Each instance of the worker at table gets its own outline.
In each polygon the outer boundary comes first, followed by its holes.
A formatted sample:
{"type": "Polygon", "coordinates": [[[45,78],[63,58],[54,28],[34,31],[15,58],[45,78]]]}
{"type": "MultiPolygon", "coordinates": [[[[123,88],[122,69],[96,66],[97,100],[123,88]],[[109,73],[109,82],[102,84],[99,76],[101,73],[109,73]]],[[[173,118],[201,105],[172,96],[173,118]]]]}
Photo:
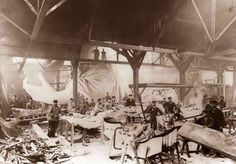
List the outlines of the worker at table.
{"type": "Polygon", "coordinates": [[[221,110],[226,108],[227,104],[224,99],[224,96],[220,96],[220,102],[219,100],[218,104],[221,110]]]}
{"type": "MultiPolygon", "coordinates": [[[[211,115],[211,110],[203,110],[202,115],[202,117],[196,120],[195,123],[201,125],[202,125],[209,128],[213,128],[214,126],[214,120],[211,115]]],[[[211,150],[208,148],[204,146],[202,146],[202,152],[204,156],[209,155],[209,154],[211,150]]]]}
{"type": "Polygon", "coordinates": [[[125,106],[128,107],[132,106],[136,106],[135,102],[131,93],[129,96],[129,99],[126,100],[125,106]]]}
{"type": "Polygon", "coordinates": [[[102,99],[98,99],[98,101],[96,105],[95,106],[95,115],[100,112],[104,111],[104,106],[102,102],[102,99]]]}
{"type": "Polygon", "coordinates": [[[168,102],[164,104],[165,112],[165,113],[170,114],[174,114],[174,109],[176,106],[176,104],[172,101],[172,97],[168,97],[168,102]]]}
{"type": "Polygon", "coordinates": [[[58,107],[58,102],[57,100],[53,100],[53,105],[49,108],[48,117],[48,136],[51,137],[55,137],[55,133],[56,133],[59,121],[59,117],[61,110],[59,106],[58,107]]]}
{"type": "Polygon", "coordinates": [[[147,108],[144,112],[145,113],[149,113],[150,115],[150,121],[151,127],[153,130],[157,130],[157,121],[156,116],[163,115],[163,113],[156,105],[156,101],[152,101],[152,102],[147,108]]]}
{"type": "Polygon", "coordinates": [[[34,103],[32,98],[29,98],[29,101],[26,105],[26,109],[35,109],[36,108],[35,103],[34,103]]]}
{"type": "Polygon", "coordinates": [[[211,102],[210,100],[210,105],[212,110],[211,111],[211,115],[214,121],[214,124],[213,129],[223,132],[223,128],[225,125],[225,120],[224,115],[222,111],[222,110],[219,109],[219,107],[217,107],[218,102],[214,100],[212,100],[211,102]]]}
{"type": "Polygon", "coordinates": [[[70,114],[71,111],[72,113],[75,108],[75,103],[73,99],[74,98],[70,98],[69,103],[67,105],[67,109],[70,114]]]}

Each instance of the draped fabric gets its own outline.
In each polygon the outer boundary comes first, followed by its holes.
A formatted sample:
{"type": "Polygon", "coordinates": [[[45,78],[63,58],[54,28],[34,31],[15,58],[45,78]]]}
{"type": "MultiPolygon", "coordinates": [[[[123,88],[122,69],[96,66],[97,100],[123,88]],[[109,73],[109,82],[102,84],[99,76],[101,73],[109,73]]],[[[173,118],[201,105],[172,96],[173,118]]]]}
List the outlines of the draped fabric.
{"type": "MultiPolygon", "coordinates": [[[[97,99],[105,96],[107,91],[108,92],[112,95],[119,96],[119,89],[117,81],[116,76],[113,70],[109,65],[98,64],[96,65],[89,66],[85,68],[79,68],[78,73],[78,93],[90,99],[93,98],[93,99],[97,99]]],[[[72,98],[73,94],[73,83],[72,79],[66,86],[65,89],[60,91],[56,91],[49,83],[42,72],[41,71],[38,75],[41,85],[37,85],[31,84],[29,79],[25,78],[23,82],[23,87],[28,94],[36,101],[45,102],[43,103],[51,104],[54,99],[58,100],[59,104],[63,104],[67,103],[70,98],[72,98]]]]}

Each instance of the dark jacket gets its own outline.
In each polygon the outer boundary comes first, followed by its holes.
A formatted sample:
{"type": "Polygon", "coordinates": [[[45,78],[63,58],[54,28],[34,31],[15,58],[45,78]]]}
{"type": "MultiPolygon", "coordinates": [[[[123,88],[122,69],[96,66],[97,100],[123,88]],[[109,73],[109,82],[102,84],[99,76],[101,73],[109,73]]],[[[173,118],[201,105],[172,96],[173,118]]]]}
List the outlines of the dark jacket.
{"type": "Polygon", "coordinates": [[[222,129],[225,125],[225,120],[224,115],[222,111],[218,109],[214,109],[216,110],[212,110],[211,114],[214,121],[214,124],[213,129],[217,130],[222,131],[222,129]]]}
{"type": "Polygon", "coordinates": [[[226,104],[227,105],[225,101],[224,100],[220,100],[218,103],[221,109],[222,109],[226,108],[226,104]]]}
{"type": "Polygon", "coordinates": [[[127,107],[132,106],[136,106],[135,103],[134,99],[127,99],[125,105],[127,107]]]}
{"type": "Polygon", "coordinates": [[[165,112],[165,113],[174,114],[174,109],[176,106],[177,105],[173,102],[168,102],[164,104],[165,112]]]}
{"type": "Polygon", "coordinates": [[[150,115],[150,120],[155,120],[156,118],[156,116],[161,115],[163,115],[163,113],[158,107],[154,106],[152,104],[148,106],[144,113],[149,113],[150,115]]]}

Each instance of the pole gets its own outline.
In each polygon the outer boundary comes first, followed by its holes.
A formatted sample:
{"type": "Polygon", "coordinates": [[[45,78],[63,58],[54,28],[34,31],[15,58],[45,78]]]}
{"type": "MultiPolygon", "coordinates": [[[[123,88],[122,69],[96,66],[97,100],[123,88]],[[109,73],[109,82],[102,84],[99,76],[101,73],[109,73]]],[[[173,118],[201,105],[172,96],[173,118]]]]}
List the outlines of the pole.
{"type": "Polygon", "coordinates": [[[134,68],[133,66],[133,82],[134,88],[133,89],[134,95],[134,99],[136,103],[139,102],[139,85],[138,87],[139,81],[139,69],[136,65],[134,68]]]}
{"type": "Polygon", "coordinates": [[[73,97],[75,104],[76,109],[77,107],[78,103],[77,105],[78,93],[78,83],[77,85],[78,78],[78,74],[77,76],[78,72],[78,60],[72,60],[72,65],[73,69],[72,71],[73,85],[73,97]]]}

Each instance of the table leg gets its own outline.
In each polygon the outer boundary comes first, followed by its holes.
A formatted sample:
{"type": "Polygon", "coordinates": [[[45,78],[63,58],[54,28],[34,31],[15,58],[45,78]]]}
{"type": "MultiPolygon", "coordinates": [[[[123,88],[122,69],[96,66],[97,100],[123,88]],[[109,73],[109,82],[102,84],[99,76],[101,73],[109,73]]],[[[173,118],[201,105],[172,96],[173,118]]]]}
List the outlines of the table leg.
{"type": "Polygon", "coordinates": [[[65,136],[66,140],[68,140],[68,136],[69,128],[68,124],[70,123],[66,122],[65,125],[65,136]]]}
{"type": "Polygon", "coordinates": [[[71,147],[73,145],[74,141],[74,124],[71,124],[71,147]]]}

